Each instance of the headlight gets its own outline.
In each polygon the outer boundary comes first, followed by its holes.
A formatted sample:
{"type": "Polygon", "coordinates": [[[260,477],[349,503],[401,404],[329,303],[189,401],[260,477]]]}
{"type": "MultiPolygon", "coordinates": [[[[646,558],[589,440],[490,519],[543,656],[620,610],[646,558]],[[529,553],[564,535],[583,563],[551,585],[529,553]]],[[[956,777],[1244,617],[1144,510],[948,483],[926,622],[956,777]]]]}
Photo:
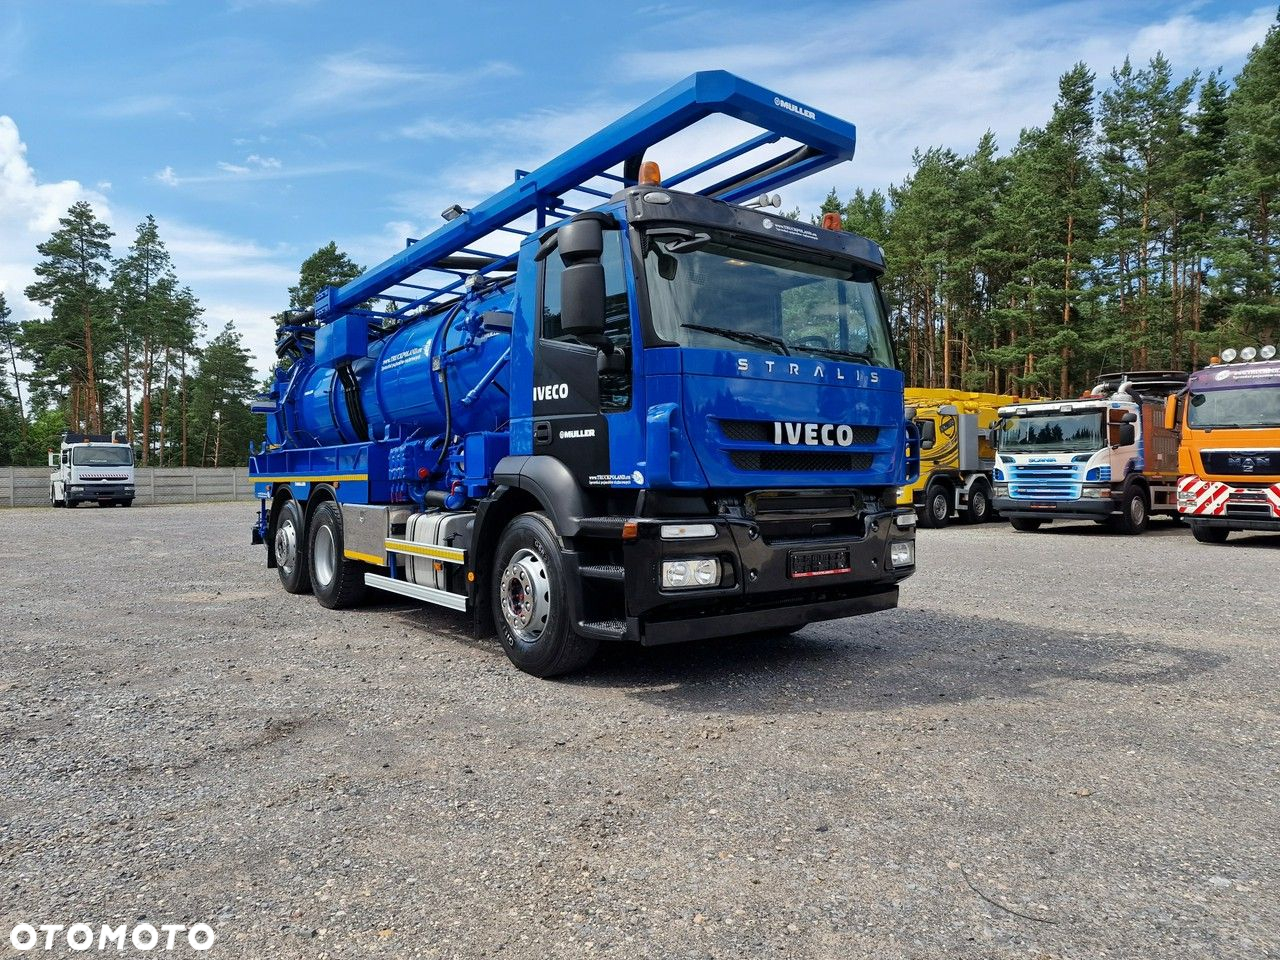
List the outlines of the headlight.
{"type": "Polygon", "coordinates": [[[900,541],[891,543],[890,550],[890,564],[895,569],[914,565],[914,543],[910,541],[900,541]]]}
{"type": "Polygon", "coordinates": [[[1087,498],[1100,499],[1109,498],[1111,494],[1110,487],[1084,487],[1082,490],[1082,497],[1087,498]]]}
{"type": "Polygon", "coordinates": [[[707,558],[690,558],[681,560],[663,561],[661,570],[662,584],[663,589],[678,589],[703,588],[718,585],[720,578],[720,565],[718,560],[707,558]]]}
{"type": "Polygon", "coordinates": [[[1009,497],[1009,485],[1002,483],[993,484],[993,495],[996,497],[1009,497]]]}

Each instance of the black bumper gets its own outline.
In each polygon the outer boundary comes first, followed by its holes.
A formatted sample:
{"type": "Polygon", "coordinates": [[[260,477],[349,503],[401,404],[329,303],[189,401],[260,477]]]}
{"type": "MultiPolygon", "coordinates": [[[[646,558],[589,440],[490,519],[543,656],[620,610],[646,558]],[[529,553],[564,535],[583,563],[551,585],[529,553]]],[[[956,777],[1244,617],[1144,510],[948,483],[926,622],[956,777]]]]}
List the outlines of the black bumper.
{"type": "MultiPolygon", "coordinates": [[[[898,527],[894,516],[907,510],[868,513],[859,535],[767,541],[758,524],[743,518],[712,518],[682,521],[714,524],[716,536],[701,539],[663,540],[660,519],[640,521],[638,538],[623,545],[622,595],[624,639],[652,645],[763,631],[796,628],[809,623],[880,611],[897,606],[898,583],[914,572],[914,564],[895,569],[889,560],[892,543],[915,541],[915,526],[898,527]],[[720,562],[721,580],[713,588],[663,589],[661,583],[663,561],[712,557],[720,562]],[[848,557],[839,572],[792,577],[792,553],[818,551],[848,557]]],[[[592,582],[571,576],[583,590],[592,590],[592,582]]]]}
{"type": "Polygon", "coordinates": [[[76,501],[88,501],[126,499],[133,499],[135,495],[135,487],[122,484],[98,484],[78,489],[66,488],[66,498],[76,501]]]}
{"type": "Polygon", "coordinates": [[[1193,526],[1215,527],[1226,528],[1233,530],[1246,530],[1280,532],[1280,519],[1261,519],[1224,516],[1212,517],[1205,517],[1187,514],[1178,514],[1193,526]]]}
{"type": "Polygon", "coordinates": [[[994,508],[1003,518],[1026,518],[1046,520],[1090,520],[1108,517],[1118,510],[1113,499],[1082,499],[1059,502],[1021,500],[1008,497],[996,497],[993,502],[994,508]],[[1038,503],[1043,506],[1032,506],[1038,503]]]}

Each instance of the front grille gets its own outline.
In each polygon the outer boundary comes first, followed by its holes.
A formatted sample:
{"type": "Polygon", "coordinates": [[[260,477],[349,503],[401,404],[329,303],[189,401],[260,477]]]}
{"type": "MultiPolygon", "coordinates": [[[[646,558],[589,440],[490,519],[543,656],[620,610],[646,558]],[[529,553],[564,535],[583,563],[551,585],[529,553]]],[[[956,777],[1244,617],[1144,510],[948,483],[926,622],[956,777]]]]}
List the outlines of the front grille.
{"type": "Polygon", "coordinates": [[[736,450],[730,452],[730,459],[735,468],[742,471],[761,472],[855,472],[869,469],[873,461],[873,455],[869,453],[837,453],[783,450],[776,451],[736,450]]]}
{"type": "MultiPolygon", "coordinates": [[[[775,439],[775,429],[772,421],[722,420],[719,421],[721,432],[727,440],[741,442],[754,442],[773,443],[775,439]]],[[[852,426],[852,445],[861,446],[875,444],[879,439],[880,428],[872,426],[852,426]]]]}
{"type": "Polygon", "coordinates": [[[1034,481],[1014,482],[1010,484],[1010,496],[1015,499],[1040,500],[1074,500],[1080,497],[1081,487],[1079,483],[1068,481],[1041,481],[1034,481]]]}
{"type": "Polygon", "coordinates": [[[1270,451],[1240,451],[1219,450],[1200,452],[1207,473],[1225,476],[1247,476],[1251,474],[1262,476],[1280,473],[1280,452],[1270,451]]]}

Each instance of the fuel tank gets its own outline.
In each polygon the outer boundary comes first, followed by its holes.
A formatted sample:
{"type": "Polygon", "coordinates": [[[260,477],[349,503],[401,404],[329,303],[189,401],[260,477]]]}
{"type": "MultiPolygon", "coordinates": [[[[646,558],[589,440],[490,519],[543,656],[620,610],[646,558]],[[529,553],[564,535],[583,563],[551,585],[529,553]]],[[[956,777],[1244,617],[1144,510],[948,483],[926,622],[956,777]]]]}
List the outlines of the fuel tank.
{"type": "Polygon", "coordinates": [[[269,419],[268,440],[274,444],[296,448],[347,444],[393,436],[427,438],[448,431],[451,436],[499,429],[510,417],[508,396],[511,292],[502,289],[434,314],[413,319],[388,332],[370,330],[363,317],[340,317],[334,330],[320,332],[315,352],[308,351],[287,370],[278,372],[273,387],[278,409],[269,419]]]}

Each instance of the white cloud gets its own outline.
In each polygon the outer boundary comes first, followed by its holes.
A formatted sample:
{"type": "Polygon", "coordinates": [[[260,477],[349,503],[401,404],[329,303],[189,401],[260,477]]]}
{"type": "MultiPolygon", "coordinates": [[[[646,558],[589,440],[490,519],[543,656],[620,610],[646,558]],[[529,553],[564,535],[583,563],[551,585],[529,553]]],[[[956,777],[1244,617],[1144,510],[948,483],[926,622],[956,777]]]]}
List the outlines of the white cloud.
{"type": "Polygon", "coordinates": [[[179,184],[179,180],[172,166],[166,165],[164,168],[153,175],[156,180],[168,186],[175,187],[179,184]]]}
{"type": "Polygon", "coordinates": [[[58,219],[78,200],[89,200],[100,218],[111,223],[111,211],[101,193],[87,188],[77,181],[42,182],[26,158],[27,149],[12,118],[0,114],[0,286],[15,320],[22,321],[39,316],[42,309],[27,300],[22,290],[36,279],[32,270],[39,259],[36,246],[48,238],[58,225],[58,219]]]}
{"type": "Polygon", "coordinates": [[[311,69],[304,72],[292,95],[280,105],[279,111],[288,114],[322,111],[362,110],[374,96],[382,106],[420,96],[424,89],[438,92],[455,89],[489,78],[515,76],[518,71],[511,65],[497,61],[482,63],[468,71],[438,72],[425,69],[415,63],[388,59],[384,50],[356,49],[332,54],[323,58],[311,69]]]}
{"type": "Polygon", "coordinates": [[[1140,66],[1161,49],[1179,72],[1240,61],[1263,36],[1274,15],[1274,7],[1237,13],[1188,4],[1173,13],[1155,6],[1147,24],[1136,31],[1110,0],[1089,0],[1039,7],[995,3],[980,17],[969,6],[912,0],[893,5],[891,18],[881,4],[837,7],[821,32],[804,29],[780,29],[775,18],[766,34],[761,20],[735,15],[733,26],[745,36],[769,35],[769,43],[727,41],[713,45],[631,53],[621,58],[622,75],[633,80],[673,82],[696,70],[722,67],[817,108],[854,121],[858,128],[858,148],[852,163],[816,175],[784,191],[784,207],[815,208],[833,184],[846,196],[853,186],[883,187],[909,174],[913,149],[937,144],[968,152],[987,129],[993,129],[1003,150],[1013,147],[1022,128],[1045,123],[1057,94],[1057,80],[1074,62],[1083,60],[1097,72],[1099,89],[1107,84],[1110,69],[1129,55],[1140,66]]]}
{"type": "Polygon", "coordinates": [[[119,98],[103,104],[95,111],[98,116],[111,119],[121,119],[150,116],[168,112],[177,112],[177,101],[173,96],[156,94],[143,94],[119,98]]]}

